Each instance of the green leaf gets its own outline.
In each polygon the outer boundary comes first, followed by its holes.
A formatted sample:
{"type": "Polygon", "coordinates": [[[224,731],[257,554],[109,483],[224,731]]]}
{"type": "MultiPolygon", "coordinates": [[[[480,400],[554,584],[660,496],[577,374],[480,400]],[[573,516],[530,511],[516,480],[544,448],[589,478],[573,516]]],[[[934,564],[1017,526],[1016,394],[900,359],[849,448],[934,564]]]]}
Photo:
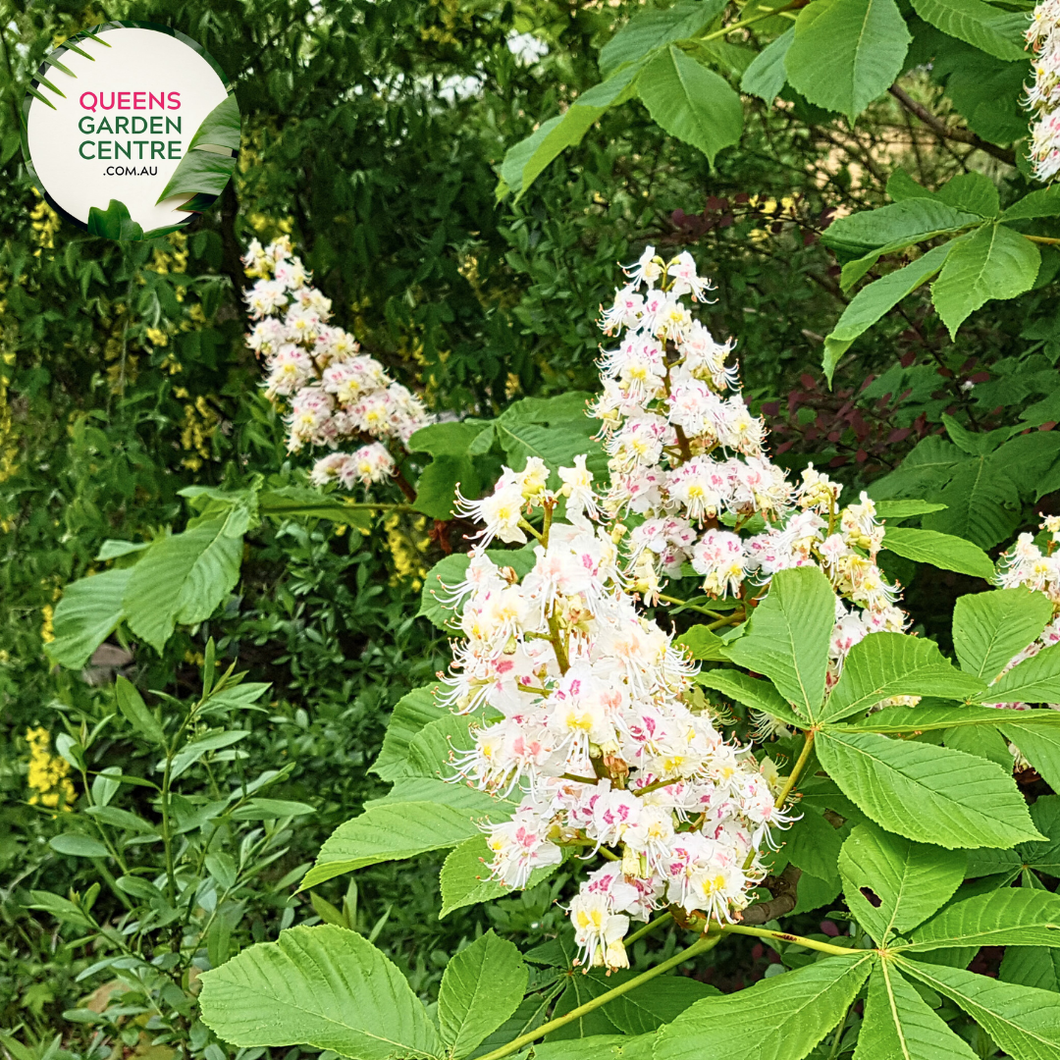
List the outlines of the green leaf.
{"type": "Polygon", "coordinates": [[[960,463],[951,469],[949,480],[939,495],[939,500],[945,504],[945,510],[926,516],[923,521],[925,528],[966,538],[983,548],[990,548],[1010,535],[1018,521],[1019,493],[1013,473],[999,461],[1002,452],[978,456],[960,463]]]}
{"type": "MultiPolygon", "coordinates": [[[[654,1033],[634,1036],[609,1034],[594,1034],[588,1037],[545,1042],[534,1046],[533,1060],[653,1060],[654,1033]]],[[[607,1007],[609,1012],[613,1008],[613,1004],[607,1007]]]]}
{"type": "Polygon", "coordinates": [[[118,674],[115,685],[116,699],[119,710],[137,731],[159,746],[165,745],[165,736],[161,725],[147,707],[138,690],[124,677],[118,674]]]}
{"type": "Polygon", "coordinates": [[[183,533],[168,535],[155,541],[133,568],[123,599],[127,624],[132,632],[162,652],[177,623],[192,624],[205,621],[226,598],[237,582],[243,554],[242,534],[231,533],[242,509],[235,509],[226,516],[206,519],[183,533]]]}
{"type": "Polygon", "coordinates": [[[517,948],[509,941],[500,939],[491,929],[452,957],[445,969],[438,997],[438,1012],[441,1035],[452,1056],[458,1058],[468,1056],[482,1040],[510,1017],[522,1000],[528,982],[528,971],[517,948]]]}
{"type": "Polygon", "coordinates": [[[869,211],[860,211],[834,221],[822,234],[821,242],[828,247],[858,253],[873,248],[891,248],[896,249],[981,222],[981,216],[954,208],[936,200],[921,198],[912,198],[869,211]]]}
{"type": "Polygon", "coordinates": [[[918,742],[898,740],[871,733],[846,733],[836,729],[820,732],[815,747],[822,765],[840,788],[867,816],[889,831],[919,842],[932,843],[946,848],[1005,847],[1037,837],[1023,799],[1010,777],[996,764],[956,751],[918,742]]]}
{"type": "Polygon", "coordinates": [[[1052,606],[1046,595],[1019,587],[963,596],[958,599],[954,608],[952,632],[955,652],[962,668],[982,678],[989,683],[996,679],[1013,658],[1039,636],[1052,617],[1052,606]]]}
{"type": "Polygon", "coordinates": [[[952,248],[966,237],[962,236],[930,250],[915,261],[867,285],[850,302],[825,341],[824,369],[829,382],[841,356],[860,335],[879,320],[905,297],[932,277],[941,269],[952,248]]]}
{"type": "Polygon", "coordinates": [[[697,625],[687,630],[674,640],[674,646],[686,648],[693,659],[708,661],[728,661],[727,645],[720,637],[704,625],[697,625]]]}
{"type": "Polygon", "coordinates": [[[868,635],[855,645],[847,655],[840,678],[818,716],[819,720],[837,720],[865,710],[892,696],[925,695],[959,699],[974,695],[983,689],[983,681],[957,669],[942,656],[936,644],[929,640],[891,632],[880,632],[868,635]]]}
{"type": "Polygon", "coordinates": [[[466,456],[458,457],[438,454],[425,469],[416,484],[416,495],[412,507],[433,519],[447,520],[453,517],[457,488],[465,496],[474,498],[480,494],[482,488],[477,469],[473,460],[466,456]]]}
{"type": "Polygon", "coordinates": [[[137,222],[132,221],[130,213],[125,204],[119,200],[111,199],[106,210],[95,207],[90,207],[87,226],[90,234],[116,240],[139,240],[145,237],[142,228],[137,222]]]}
{"type": "Polygon", "coordinates": [[[302,881],[301,889],[307,889],[336,876],[370,865],[393,860],[405,860],[425,852],[454,846],[479,833],[478,823],[468,811],[430,802],[382,803],[339,826],[324,844],[313,867],[302,881]]]}
{"type": "Polygon", "coordinates": [[[998,889],[954,903],[913,932],[910,945],[903,947],[904,953],[967,946],[1031,946],[1060,947],[1060,896],[1047,891],[1023,887],[998,889]]]}
{"type": "Polygon", "coordinates": [[[854,1060],[976,1060],[976,1055],[964,1040],[952,1031],[943,1019],[930,1008],[915,988],[907,981],[890,961],[882,960],[874,968],[869,982],[864,1021],[860,1031],[854,1060]]]}
{"type": "MultiPolygon", "coordinates": [[[[513,889],[488,879],[489,872],[487,866],[492,857],[484,835],[478,834],[464,841],[447,855],[439,877],[442,901],[439,919],[460,908],[493,900],[513,893],[513,889]]],[[[531,873],[525,889],[535,886],[550,876],[559,868],[558,864],[537,867],[531,873]]]]}
{"type": "Polygon", "coordinates": [[[937,911],[949,900],[964,880],[967,857],[963,851],[947,851],[884,832],[872,824],[857,825],[843,844],[838,863],[848,905],[857,918],[869,931],[879,945],[886,946],[893,935],[903,935],[937,911]]]}
{"type": "Polygon", "coordinates": [[[434,698],[438,685],[433,684],[413,690],[401,698],[393,709],[379,755],[369,771],[387,781],[393,781],[407,773],[406,762],[410,742],[421,729],[439,718],[440,710],[434,698]]]}
{"type": "Polygon", "coordinates": [[[410,437],[407,448],[412,452],[425,452],[435,456],[465,456],[473,440],[486,428],[486,421],[462,421],[431,424],[418,430],[410,437]]]}
{"type": "Polygon", "coordinates": [[[739,141],[743,125],[742,104],[738,95],[721,76],[699,63],[677,47],[672,45],[647,64],[638,82],[638,92],[653,119],[667,132],[701,150],[712,164],[718,151],[739,141]]]}
{"type": "Polygon", "coordinates": [[[887,527],[882,548],[908,559],[930,564],[941,569],[954,571],[989,580],[994,577],[994,564],[983,550],[963,538],[930,530],[894,527],[887,527]]]}
{"type": "Polygon", "coordinates": [[[240,145],[240,115],[235,96],[231,93],[207,115],[190,141],[188,151],[180,161],[170,180],[156,202],[160,202],[172,196],[219,195],[224,188],[235,167],[236,155],[240,145]],[[206,145],[227,149],[228,153],[222,154],[206,149],[206,145]]]}
{"type": "Polygon", "coordinates": [[[318,490],[295,486],[286,486],[273,490],[261,492],[257,497],[258,512],[263,515],[281,518],[292,517],[323,518],[333,522],[353,526],[361,530],[368,530],[372,525],[372,513],[362,508],[351,507],[344,498],[318,490]]]}
{"type": "MultiPolygon", "coordinates": [[[[659,1027],[670,1022],[696,1002],[706,997],[719,995],[720,991],[716,988],[689,977],[678,975],[663,975],[649,981],[607,1003],[607,1017],[627,1035],[646,1036],[659,1027]]],[[[589,973],[605,991],[618,985],[634,973],[622,972],[607,977],[596,971],[589,973]]]]}
{"type": "Polygon", "coordinates": [[[970,314],[992,299],[1010,299],[1030,289],[1033,285],[1039,269],[1041,257],[1037,247],[1023,236],[1000,223],[984,225],[953,248],[932,288],[933,302],[954,341],[959,327],[970,314]]]}
{"type": "Polygon", "coordinates": [[[639,63],[624,68],[613,76],[588,90],[576,99],[564,113],[546,121],[526,139],[515,145],[507,151],[500,170],[502,181],[498,192],[515,191],[517,202],[537,177],[565,148],[578,144],[592,125],[612,106],[620,104],[632,96],[635,82],[641,71],[639,63]]]}
{"type": "Polygon", "coordinates": [[[682,2],[664,10],[652,8],[642,9],[621,28],[601,49],[598,62],[602,76],[609,77],[624,64],[635,62],[655,51],[676,41],[699,36],[701,31],[726,8],[726,0],[703,0],[703,2],[682,2]]]}
{"type": "Polygon", "coordinates": [[[53,615],[54,640],[44,646],[46,654],[56,664],[73,669],[83,668],[96,649],[116,628],[124,616],[122,602],[133,568],[101,572],[74,582],[65,588],[53,615]]]}
{"type": "Polygon", "coordinates": [[[829,645],[835,620],[835,595],[827,578],[818,567],[801,567],[778,572],[771,581],[767,595],[755,609],[748,624],[748,633],[730,646],[729,656],[737,665],[769,677],[780,693],[807,719],[816,719],[824,695],[829,645]]]}
{"type": "Polygon", "coordinates": [[[896,3],[892,0],[817,0],[801,10],[796,22],[794,39],[785,60],[788,81],[812,103],[827,109],[844,113],[852,120],[872,101],[884,93],[900,74],[911,37],[896,3]]]}
{"type": "Polygon", "coordinates": [[[1002,11],[979,0],[912,0],[912,6],[920,17],[946,34],[959,39],[999,59],[1007,61],[1025,61],[1027,57],[1020,37],[1027,24],[1025,16],[1019,13],[1002,11]]]}
{"type": "Polygon", "coordinates": [[[199,1002],[203,1021],[223,1040],[243,1048],[285,1046],[306,1044],[360,1060],[390,1060],[395,1057],[433,1058],[441,1056],[442,1046],[425,1008],[396,966],[357,932],[331,925],[295,927],[282,932],[277,942],[252,945],[218,968],[203,973],[199,1002]]]}
{"type": "Polygon", "coordinates": [[[1060,643],[1045,648],[1004,674],[997,683],[990,686],[986,693],[993,702],[1008,702],[1019,701],[1031,703],[1046,703],[1060,701],[1060,643]]]}
{"type": "Polygon", "coordinates": [[[1034,191],[1025,196],[1006,209],[1001,215],[1003,220],[1019,220],[1046,217],[1060,216],[1060,185],[1053,185],[1048,188],[1034,191]]]}
{"type": "Polygon", "coordinates": [[[1013,947],[1006,950],[999,971],[999,976],[1003,981],[1050,991],[1055,994],[1060,991],[1060,951],[1047,949],[1037,950],[1024,947],[1013,947]]]}
{"type": "Polygon", "coordinates": [[[1001,711],[1001,720],[998,726],[1003,735],[1014,743],[1026,759],[1054,790],[1060,787],[1060,734],[1052,729],[1037,728],[1029,729],[1021,726],[1016,720],[1017,716],[1027,714],[1056,714],[1051,710],[1041,711],[1001,711]]]}
{"type": "Polygon", "coordinates": [[[234,809],[230,817],[234,820],[261,820],[303,816],[315,813],[316,809],[312,805],[294,800],[285,800],[260,797],[249,799],[247,803],[234,809]]]}
{"type": "Polygon", "coordinates": [[[94,858],[109,857],[109,853],[105,845],[98,840],[91,837],[74,833],[65,833],[52,837],[47,844],[57,852],[68,856],[94,858]]]}
{"type": "Polygon", "coordinates": [[[171,778],[175,779],[210,752],[228,747],[250,735],[249,730],[231,730],[211,733],[200,737],[185,745],[173,758],[171,766],[171,778]]]}
{"type": "Polygon", "coordinates": [[[870,715],[863,720],[832,727],[827,731],[844,732],[872,732],[896,734],[935,731],[973,726],[1002,726],[1008,723],[1020,729],[1048,730],[1060,728],[1060,713],[1044,709],[1020,711],[1000,711],[988,707],[931,705],[923,704],[914,707],[894,706],[870,715]]]}
{"type": "Polygon", "coordinates": [[[998,188],[994,181],[982,173],[973,171],[956,175],[938,190],[938,199],[956,209],[970,211],[983,218],[992,219],[1000,214],[1000,205],[998,188]]]}
{"type": "Polygon", "coordinates": [[[792,27],[765,47],[755,58],[744,73],[740,85],[742,92],[762,98],[770,106],[782,90],[787,78],[784,64],[787,52],[794,38],[794,27],[792,27]]]}
{"type": "Polygon", "coordinates": [[[807,874],[830,884],[838,889],[840,881],[838,866],[838,859],[844,840],[843,832],[836,828],[819,813],[811,810],[803,813],[797,825],[789,832],[783,849],[790,862],[807,874]]]}
{"type": "Polygon", "coordinates": [[[736,1060],[801,1060],[841,1020],[870,972],[873,956],[863,951],[847,957],[833,956],[794,971],[764,979],[737,993],[700,1000],[659,1031],[654,1060],[704,1060],[705,1056],[736,1060]]]}
{"type": "Polygon", "coordinates": [[[806,721],[793,712],[785,699],[779,694],[771,683],[734,670],[715,669],[697,674],[694,680],[699,684],[716,690],[747,707],[764,712],[795,728],[801,728],[806,725],[806,721]]]}
{"type": "Polygon", "coordinates": [[[923,983],[953,1001],[986,1030],[1002,1049],[1016,1060],[1054,1060],[1060,1049],[1060,996],[1041,990],[1016,986],[960,969],[920,962],[897,956],[895,960],[902,970],[913,975],[923,983]]]}
{"type": "Polygon", "coordinates": [[[879,518],[889,523],[920,515],[929,514],[945,509],[945,505],[913,499],[898,499],[896,500],[881,500],[876,503],[877,514],[879,518]]]}

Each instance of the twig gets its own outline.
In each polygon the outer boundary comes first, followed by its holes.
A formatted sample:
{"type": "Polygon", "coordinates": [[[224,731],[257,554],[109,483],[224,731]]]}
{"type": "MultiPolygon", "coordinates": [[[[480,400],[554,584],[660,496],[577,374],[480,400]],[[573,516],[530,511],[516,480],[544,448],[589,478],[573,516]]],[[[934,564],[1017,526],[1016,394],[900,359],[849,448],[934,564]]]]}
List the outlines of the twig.
{"type": "Polygon", "coordinates": [[[949,127],[938,117],[921,104],[912,99],[906,92],[895,84],[887,90],[897,99],[900,104],[944,140],[950,140],[968,144],[1009,165],[1015,165],[1015,154],[1013,150],[999,147],[980,138],[969,130],[949,127]]]}

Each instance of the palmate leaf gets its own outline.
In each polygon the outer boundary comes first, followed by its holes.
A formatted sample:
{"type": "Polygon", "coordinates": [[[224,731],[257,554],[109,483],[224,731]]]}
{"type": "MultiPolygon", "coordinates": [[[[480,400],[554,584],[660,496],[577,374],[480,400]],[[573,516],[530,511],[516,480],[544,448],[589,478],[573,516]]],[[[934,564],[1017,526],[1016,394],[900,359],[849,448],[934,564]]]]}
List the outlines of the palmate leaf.
{"type": "Polygon", "coordinates": [[[871,102],[885,92],[900,73],[911,37],[895,0],[818,0],[801,11],[795,26],[795,36],[784,60],[788,81],[810,102],[827,109],[844,113],[852,120],[871,102]]]}
{"type": "Polygon", "coordinates": [[[653,119],[667,132],[701,150],[712,164],[719,150],[738,142],[743,129],[743,109],[739,96],[720,75],[698,62],[676,46],[671,45],[647,64],[638,82],[638,93],[653,119]]]}
{"type": "Polygon", "coordinates": [[[1060,947],[1060,896],[1047,891],[1025,888],[1004,888],[975,896],[951,905],[914,930],[911,944],[900,948],[906,953],[967,946],[1013,946],[1060,947]]]}
{"type": "Polygon", "coordinates": [[[1010,776],[998,765],[961,752],[918,742],[893,739],[872,733],[856,733],[831,729],[820,732],[815,745],[820,762],[841,790],[869,817],[885,829],[919,842],[932,843],[946,848],[1009,847],[1018,842],[1040,838],[1028,814],[1026,804],[1010,776]]]}
{"type": "Polygon", "coordinates": [[[896,633],[880,632],[866,637],[852,648],[844,662],[842,674],[818,716],[820,720],[837,720],[868,709],[885,699],[895,696],[922,695],[959,699],[974,695],[984,689],[982,680],[970,674],[963,673],[946,660],[932,641],[896,633]]]}
{"type": "Polygon", "coordinates": [[[861,924],[867,928],[878,944],[885,947],[893,934],[902,935],[932,915],[949,900],[964,880],[967,857],[963,851],[948,851],[884,832],[874,825],[864,824],[855,827],[842,846],[838,863],[848,905],[861,924]]]}
{"type": "Polygon", "coordinates": [[[1001,453],[979,455],[957,463],[949,469],[948,480],[938,495],[940,501],[946,505],[945,510],[926,516],[922,525],[927,529],[965,538],[984,549],[992,547],[1008,537],[1017,524],[1019,516],[1019,489],[1012,473],[1001,453]]]}
{"type": "Polygon", "coordinates": [[[330,925],[293,928],[281,932],[277,942],[252,945],[222,966],[203,973],[200,1000],[202,1020],[227,1042],[243,1047],[270,1047],[306,1044],[358,1060],[391,1060],[395,1057],[430,1058],[442,1056],[442,1045],[427,1012],[399,969],[368,941],[354,931],[330,925]]]}
{"type": "Polygon", "coordinates": [[[1023,588],[1013,588],[959,597],[954,608],[952,632],[955,652],[962,668],[988,682],[993,681],[1016,654],[1038,637],[1052,616],[1052,605],[1043,593],[1033,593],[1023,588]]]}
{"type": "Polygon", "coordinates": [[[468,1056],[484,1038],[507,1020],[522,1001],[528,981],[528,971],[516,946],[507,940],[503,940],[490,930],[453,956],[444,971],[438,998],[438,1015],[442,1040],[454,1058],[468,1056]]]}
{"type": "Polygon", "coordinates": [[[780,571],[773,578],[767,595],[755,609],[748,624],[748,632],[730,647],[729,656],[738,665],[768,677],[799,714],[810,720],[817,718],[824,695],[829,645],[835,618],[835,595],[827,578],[818,567],[803,567],[780,571]]]}
{"type": "Polygon", "coordinates": [[[927,986],[951,999],[988,1032],[1004,1051],[1016,1060],[1054,1060],[1060,1051],[1060,995],[1006,983],[957,968],[926,964],[896,954],[894,960],[903,972],[914,976],[927,986]]]}
{"type": "Polygon", "coordinates": [[[705,1057],[721,1057],[727,1060],[801,1060],[841,1020],[869,974],[875,955],[870,951],[855,951],[849,956],[833,956],[791,972],[765,979],[742,991],[697,1002],[658,1032],[654,1060],[701,1060],[705,1057]]]}
{"type": "Polygon", "coordinates": [[[860,211],[835,221],[827,228],[821,238],[822,243],[831,248],[861,254],[868,249],[892,246],[896,249],[981,222],[979,215],[955,209],[935,199],[923,198],[911,198],[868,211],[860,211]]]}
{"type": "Polygon", "coordinates": [[[883,960],[874,967],[869,982],[864,1021],[860,1031],[854,1060],[976,1060],[976,1054],[925,1002],[918,992],[901,974],[891,961],[883,960]]]}

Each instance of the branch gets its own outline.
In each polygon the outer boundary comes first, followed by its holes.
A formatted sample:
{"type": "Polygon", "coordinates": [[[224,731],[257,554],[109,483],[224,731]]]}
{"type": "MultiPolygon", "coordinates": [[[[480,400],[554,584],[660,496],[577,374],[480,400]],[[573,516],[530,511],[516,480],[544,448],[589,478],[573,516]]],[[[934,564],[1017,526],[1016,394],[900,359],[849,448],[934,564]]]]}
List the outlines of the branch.
{"type": "Polygon", "coordinates": [[[907,93],[895,84],[887,90],[897,99],[901,106],[915,116],[942,139],[956,141],[970,145],[989,154],[993,157],[1010,165],[1015,165],[1015,154],[1013,150],[999,147],[980,138],[969,130],[949,127],[938,117],[921,104],[912,99],[907,93]]]}
{"type": "Polygon", "coordinates": [[[794,909],[798,901],[797,888],[802,870],[789,863],[779,876],[769,876],[763,881],[763,885],[773,895],[771,899],[754,903],[743,910],[739,924],[747,926],[763,924],[787,914],[794,909]]]}

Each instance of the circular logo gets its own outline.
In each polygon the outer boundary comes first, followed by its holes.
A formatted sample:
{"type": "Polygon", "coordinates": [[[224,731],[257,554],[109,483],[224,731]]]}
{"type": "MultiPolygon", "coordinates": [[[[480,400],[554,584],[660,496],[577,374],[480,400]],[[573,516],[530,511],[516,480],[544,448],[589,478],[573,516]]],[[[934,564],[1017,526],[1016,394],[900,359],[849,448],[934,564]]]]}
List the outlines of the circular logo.
{"type": "Polygon", "coordinates": [[[112,21],[68,39],[43,60],[24,101],[23,145],[27,161],[51,206],[68,220],[91,233],[117,239],[147,239],[182,227],[216,200],[233,172],[240,139],[240,116],[235,98],[221,69],[199,44],[180,32],[151,23],[112,21]]]}

